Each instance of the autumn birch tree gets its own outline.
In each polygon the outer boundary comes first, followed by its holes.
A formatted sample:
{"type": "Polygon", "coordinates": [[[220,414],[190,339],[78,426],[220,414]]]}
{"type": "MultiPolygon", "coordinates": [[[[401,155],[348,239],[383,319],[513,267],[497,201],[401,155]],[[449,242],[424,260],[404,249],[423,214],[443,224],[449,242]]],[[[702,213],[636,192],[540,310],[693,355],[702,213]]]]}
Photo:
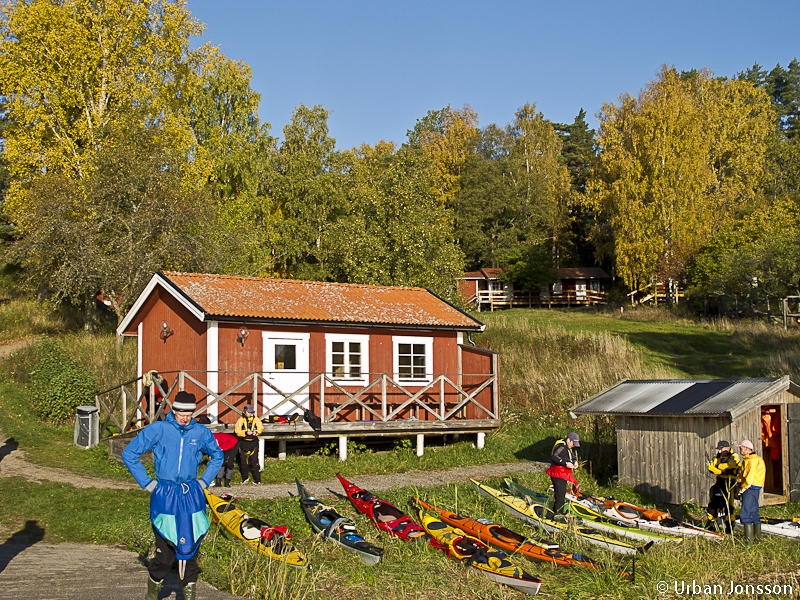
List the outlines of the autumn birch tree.
{"type": "Polygon", "coordinates": [[[746,81],[720,79],[705,70],[682,78],[675,70],[664,67],[656,80],[643,89],[636,98],[628,94],[621,96],[618,105],[605,103],[599,116],[598,144],[601,150],[598,167],[589,185],[588,201],[606,220],[613,231],[617,270],[628,286],[636,289],[654,279],[682,278],[689,260],[737,210],[751,204],[756,195],[763,168],[767,141],[775,120],[767,94],[746,81]]]}

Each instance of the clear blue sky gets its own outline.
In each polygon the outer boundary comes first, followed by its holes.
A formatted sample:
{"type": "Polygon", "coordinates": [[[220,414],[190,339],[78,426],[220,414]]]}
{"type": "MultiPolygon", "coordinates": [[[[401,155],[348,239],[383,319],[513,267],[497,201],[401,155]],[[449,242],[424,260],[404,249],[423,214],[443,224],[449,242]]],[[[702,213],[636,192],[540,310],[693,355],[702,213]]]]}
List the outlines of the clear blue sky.
{"type": "Polygon", "coordinates": [[[278,138],[296,106],[321,104],[332,112],[328,126],[340,149],[387,140],[403,143],[407,131],[430,110],[469,104],[480,116],[480,126],[509,124],[518,108],[529,101],[551,121],[571,123],[582,107],[592,128],[597,126],[595,117],[604,102],[614,102],[626,91],[635,95],[665,63],[681,70],[707,67],[720,76],[732,76],[757,62],[767,70],[800,56],[800,0],[658,1],[646,0],[508,1],[420,1],[188,0],[188,9],[208,27],[202,40],[218,45],[229,58],[246,61],[253,70],[252,88],[261,94],[260,117],[278,138]]]}

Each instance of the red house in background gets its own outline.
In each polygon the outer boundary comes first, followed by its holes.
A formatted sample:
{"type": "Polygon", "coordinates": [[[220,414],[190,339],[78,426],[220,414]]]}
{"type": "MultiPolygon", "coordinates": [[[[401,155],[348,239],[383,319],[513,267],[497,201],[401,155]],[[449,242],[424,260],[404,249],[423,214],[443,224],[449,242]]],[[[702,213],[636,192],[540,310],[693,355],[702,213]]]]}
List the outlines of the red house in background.
{"type": "Polygon", "coordinates": [[[216,423],[234,423],[247,403],[253,404],[259,416],[302,413],[306,408],[323,419],[323,433],[391,435],[403,433],[487,431],[500,425],[496,353],[464,344],[465,335],[485,329],[483,324],[425,289],[172,272],[156,273],[117,329],[119,334],[138,337],[138,376],[155,370],[165,378],[168,398],[175,389],[185,389],[198,395],[199,407],[216,423]]]}
{"type": "Polygon", "coordinates": [[[580,268],[560,268],[554,269],[560,281],[533,291],[515,290],[512,283],[501,281],[501,275],[507,270],[502,268],[485,268],[472,272],[465,272],[459,283],[459,290],[467,301],[475,305],[478,311],[514,307],[573,306],[601,304],[605,302],[604,282],[611,278],[601,267],[584,267],[580,268]]]}

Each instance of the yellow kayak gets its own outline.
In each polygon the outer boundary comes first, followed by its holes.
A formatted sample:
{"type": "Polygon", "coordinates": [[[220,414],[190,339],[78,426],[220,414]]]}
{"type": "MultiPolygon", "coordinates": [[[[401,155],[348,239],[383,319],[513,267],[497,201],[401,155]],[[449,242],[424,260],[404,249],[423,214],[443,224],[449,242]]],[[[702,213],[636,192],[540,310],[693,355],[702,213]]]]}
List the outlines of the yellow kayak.
{"type": "Polygon", "coordinates": [[[466,534],[461,530],[446,523],[417,505],[411,504],[418,522],[422,524],[423,528],[440,543],[440,547],[446,555],[480,570],[485,576],[494,581],[504,584],[531,595],[537,594],[541,585],[541,580],[532,576],[511,562],[505,553],[490,548],[482,541],[466,534]]]}
{"type": "Polygon", "coordinates": [[[212,511],[212,523],[220,523],[224,529],[242,541],[254,550],[277,562],[282,562],[294,568],[309,568],[309,563],[305,555],[299,551],[289,542],[291,535],[286,532],[285,527],[272,527],[263,520],[250,516],[236,506],[233,498],[229,495],[219,497],[205,490],[206,500],[212,511]]]}

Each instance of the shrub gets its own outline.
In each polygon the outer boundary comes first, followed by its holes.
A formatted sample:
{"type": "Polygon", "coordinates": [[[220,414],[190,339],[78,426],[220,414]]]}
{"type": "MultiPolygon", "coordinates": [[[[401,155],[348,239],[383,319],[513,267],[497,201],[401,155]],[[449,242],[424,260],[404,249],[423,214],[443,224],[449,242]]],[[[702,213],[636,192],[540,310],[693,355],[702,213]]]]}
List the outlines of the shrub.
{"type": "Polygon", "coordinates": [[[31,372],[28,390],[33,407],[40,417],[58,423],[66,421],[74,416],[76,408],[81,405],[94,405],[94,398],[97,388],[94,376],[70,356],[60,339],[43,340],[35,345],[38,358],[31,372]]]}

